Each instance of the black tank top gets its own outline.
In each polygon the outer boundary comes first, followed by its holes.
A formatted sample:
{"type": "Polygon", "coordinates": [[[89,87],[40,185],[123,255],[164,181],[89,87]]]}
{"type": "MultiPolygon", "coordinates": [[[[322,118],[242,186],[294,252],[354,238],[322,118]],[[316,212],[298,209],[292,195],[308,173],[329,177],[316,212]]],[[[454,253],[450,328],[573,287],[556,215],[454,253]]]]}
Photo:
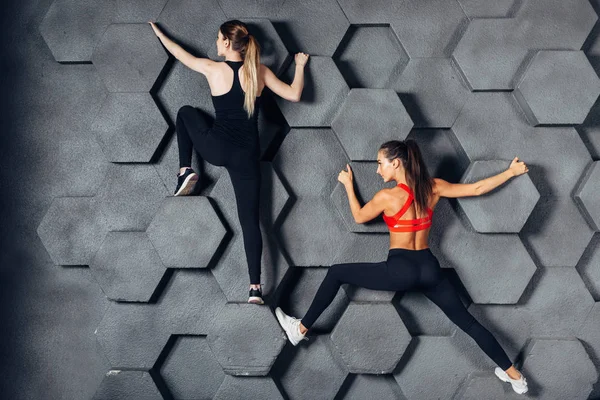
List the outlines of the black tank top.
{"type": "Polygon", "coordinates": [[[257,125],[260,96],[255,99],[255,107],[253,116],[249,118],[244,106],[245,93],[242,89],[238,74],[239,69],[243,66],[243,61],[225,61],[229,67],[233,69],[233,83],[230,91],[222,95],[212,97],[214,107],[216,116],[213,130],[218,132],[220,137],[232,143],[243,147],[254,148],[258,146],[258,123],[257,125]]]}

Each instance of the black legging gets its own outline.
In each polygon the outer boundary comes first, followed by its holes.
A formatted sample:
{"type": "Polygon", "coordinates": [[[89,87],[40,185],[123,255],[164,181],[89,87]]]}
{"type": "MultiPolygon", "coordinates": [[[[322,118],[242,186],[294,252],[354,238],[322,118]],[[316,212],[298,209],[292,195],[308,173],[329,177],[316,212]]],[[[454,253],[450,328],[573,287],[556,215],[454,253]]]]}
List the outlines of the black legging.
{"type": "Polygon", "coordinates": [[[399,291],[420,290],[443,311],[452,322],[474,339],[481,349],[501,368],[505,370],[511,367],[512,363],[493,335],[480,324],[468,311],[461,301],[456,291],[447,278],[443,277],[439,263],[429,249],[418,250],[390,249],[387,262],[339,264],[331,266],[302,322],[306,328],[310,328],[325,309],[331,304],[341,285],[346,283],[374,290],[399,291]]]}
{"type": "Polygon", "coordinates": [[[179,154],[180,167],[190,167],[194,148],[202,159],[216,166],[224,166],[229,173],[235,194],[239,219],[242,230],[245,249],[251,284],[260,284],[262,243],[262,238],[259,226],[259,205],[261,177],[260,172],[258,142],[249,147],[243,147],[229,143],[224,139],[220,137],[217,129],[212,129],[209,122],[209,118],[196,109],[190,106],[183,106],[177,114],[176,126],[179,154]]]}

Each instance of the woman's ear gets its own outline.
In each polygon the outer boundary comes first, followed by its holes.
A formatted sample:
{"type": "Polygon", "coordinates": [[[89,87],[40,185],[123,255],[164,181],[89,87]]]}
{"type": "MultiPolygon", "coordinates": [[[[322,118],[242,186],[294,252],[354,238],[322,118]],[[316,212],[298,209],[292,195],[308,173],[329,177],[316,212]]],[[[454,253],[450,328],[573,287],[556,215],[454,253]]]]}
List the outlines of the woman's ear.
{"type": "Polygon", "coordinates": [[[392,164],[394,169],[398,169],[400,165],[400,160],[397,158],[395,158],[392,162],[392,164]]]}

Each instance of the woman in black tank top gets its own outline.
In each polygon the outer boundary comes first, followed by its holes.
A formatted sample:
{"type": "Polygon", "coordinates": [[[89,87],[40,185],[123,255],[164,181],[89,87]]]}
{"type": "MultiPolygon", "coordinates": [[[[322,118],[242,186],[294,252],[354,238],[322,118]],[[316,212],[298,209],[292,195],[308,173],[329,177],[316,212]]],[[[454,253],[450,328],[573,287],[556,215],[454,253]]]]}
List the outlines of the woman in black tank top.
{"type": "Polygon", "coordinates": [[[242,21],[232,20],[224,23],[220,26],[216,43],[219,56],[225,56],[225,62],[216,62],[206,58],[199,58],[191,55],[167,37],[154,23],[150,23],[154,31],[167,50],[184,65],[206,76],[212,93],[224,93],[212,96],[216,117],[212,127],[206,116],[191,106],[183,106],[178,113],[176,123],[180,165],[175,196],[187,195],[191,193],[200,176],[190,167],[194,148],[202,159],[214,165],[226,167],[233,184],[250,278],[249,303],[263,304],[260,280],[261,268],[262,238],[259,226],[260,156],[257,122],[261,91],[266,86],[276,94],[290,101],[299,101],[304,84],[304,68],[309,56],[301,52],[295,55],[296,69],[293,82],[289,85],[279,80],[269,68],[260,64],[259,47],[256,40],[242,21]]]}

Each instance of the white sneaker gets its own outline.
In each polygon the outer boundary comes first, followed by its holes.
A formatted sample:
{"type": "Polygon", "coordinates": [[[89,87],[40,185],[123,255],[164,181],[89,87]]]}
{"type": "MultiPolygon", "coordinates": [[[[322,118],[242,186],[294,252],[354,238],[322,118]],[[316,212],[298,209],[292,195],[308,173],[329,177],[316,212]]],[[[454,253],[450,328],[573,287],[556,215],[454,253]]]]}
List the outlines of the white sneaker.
{"type": "Polygon", "coordinates": [[[309,340],[305,336],[305,334],[300,333],[300,320],[287,315],[281,310],[278,306],[275,310],[276,317],[279,323],[285,332],[290,342],[295,346],[303,340],[309,340]]]}
{"type": "Polygon", "coordinates": [[[527,382],[522,373],[520,378],[515,380],[509,377],[507,373],[499,367],[495,367],[495,374],[498,378],[504,382],[510,382],[513,390],[518,394],[525,394],[528,390],[527,382]]]}

